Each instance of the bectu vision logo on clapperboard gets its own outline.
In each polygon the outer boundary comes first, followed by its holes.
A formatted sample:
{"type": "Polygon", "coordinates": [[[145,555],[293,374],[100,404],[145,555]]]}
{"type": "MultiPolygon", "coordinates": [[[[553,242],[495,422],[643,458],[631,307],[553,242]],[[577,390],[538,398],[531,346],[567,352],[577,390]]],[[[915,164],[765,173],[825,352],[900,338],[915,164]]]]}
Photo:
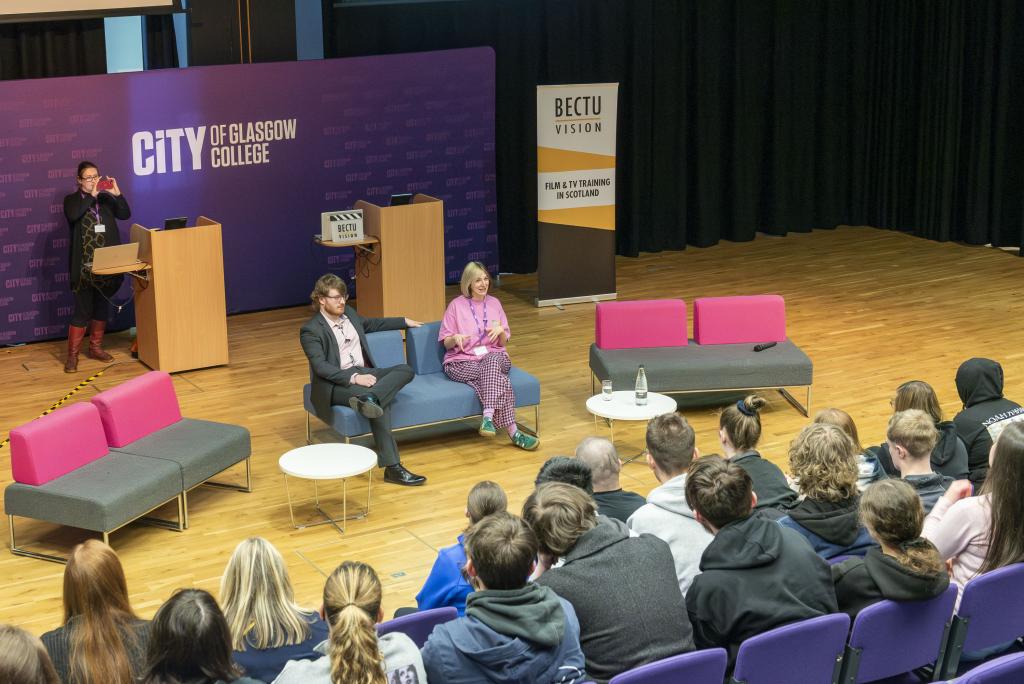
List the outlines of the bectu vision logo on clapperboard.
{"type": "Polygon", "coordinates": [[[356,242],[362,240],[364,236],[363,227],[363,209],[353,209],[352,210],[325,212],[321,214],[321,240],[327,242],[356,242]]]}

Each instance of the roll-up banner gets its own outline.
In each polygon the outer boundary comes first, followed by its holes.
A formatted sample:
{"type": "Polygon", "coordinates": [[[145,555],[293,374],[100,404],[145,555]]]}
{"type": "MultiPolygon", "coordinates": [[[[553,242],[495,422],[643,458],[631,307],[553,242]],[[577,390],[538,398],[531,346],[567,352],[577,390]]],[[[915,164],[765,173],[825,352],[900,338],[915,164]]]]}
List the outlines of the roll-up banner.
{"type": "Polygon", "coordinates": [[[615,267],[615,166],[617,95],[618,83],[550,86],[538,86],[537,98],[538,162],[538,294],[535,305],[544,306],[612,299],[616,296],[615,267]]]}

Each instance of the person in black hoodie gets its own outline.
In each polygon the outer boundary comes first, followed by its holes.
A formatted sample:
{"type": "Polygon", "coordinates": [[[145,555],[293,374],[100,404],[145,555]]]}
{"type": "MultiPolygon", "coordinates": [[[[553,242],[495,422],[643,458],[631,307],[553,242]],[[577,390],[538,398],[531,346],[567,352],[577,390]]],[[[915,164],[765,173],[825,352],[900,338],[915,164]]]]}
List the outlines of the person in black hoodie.
{"type": "Polygon", "coordinates": [[[849,436],[836,425],[814,423],[804,428],[791,444],[789,455],[791,472],[804,498],[784,516],[778,520],[779,525],[795,530],[805,537],[819,555],[826,559],[842,555],[863,556],[867,549],[875,544],[858,520],[858,471],[855,446],[849,436]]]}
{"type": "Polygon", "coordinates": [[[720,426],[719,437],[726,458],[743,468],[751,477],[754,490],[758,497],[757,509],[761,515],[776,519],[782,516],[787,509],[797,504],[798,494],[791,489],[784,474],[778,466],[765,459],[754,449],[761,435],[761,424],[758,411],[768,403],[759,395],[750,395],[723,410],[719,417],[720,426]]]}
{"type": "MultiPolygon", "coordinates": [[[[895,413],[912,409],[924,411],[931,417],[938,432],[938,438],[930,453],[931,469],[935,472],[953,479],[967,479],[969,470],[967,447],[959,436],[953,421],[944,421],[942,412],[935,390],[926,382],[915,380],[903,383],[897,388],[895,396],[890,402],[895,413]]],[[[899,469],[894,462],[887,443],[868,450],[878,460],[888,476],[900,477],[899,469]]]]}
{"type": "Polygon", "coordinates": [[[989,466],[989,454],[992,444],[1004,428],[1012,422],[1024,421],[1024,409],[1017,403],[1003,397],[1004,376],[1001,365],[993,360],[982,358],[971,358],[961,364],[956,373],[955,383],[964,408],[953,419],[958,434],[967,447],[968,453],[969,478],[977,489],[985,480],[989,466]]]}
{"type": "Polygon", "coordinates": [[[881,600],[906,601],[926,600],[942,594],[949,585],[949,576],[935,546],[920,536],[925,515],[919,497],[911,485],[899,480],[890,479],[877,482],[869,486],[861,496],[860,510],[864,525],[881,548],[870,548],[864,558],[852,558],[831,567],[839,609],[854,618],[864,608],[881,600]]]}
{"type": "Polygon", "coordinates": [[[698,648],[724,647],[728,650],[730,670],[740,645],[745,639],[788,623],[836,612],[837,604],[829,567],[798,534],[751,512],[757,500],[749,474],[741,467],[715,455],[693,461],[686,478],[686,500],[698,519],[714,537],[704,552],[700,563],[701,573],[695,577],[686,595],[687,610],[693,627],[694,642],[698,648]]]}

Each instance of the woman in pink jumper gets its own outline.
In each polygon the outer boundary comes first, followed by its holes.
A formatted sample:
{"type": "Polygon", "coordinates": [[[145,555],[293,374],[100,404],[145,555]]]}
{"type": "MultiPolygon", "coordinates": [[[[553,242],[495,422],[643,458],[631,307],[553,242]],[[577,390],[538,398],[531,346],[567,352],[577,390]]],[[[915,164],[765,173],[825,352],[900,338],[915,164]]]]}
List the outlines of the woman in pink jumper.
{"type": "Polygon", "coordinates": [[[980,574],[1024,560],[1024,423],[1017,422],[1006,426],[994,443],[989,454],[990,472],[978,496],[971,496],[972,490],[969,480],[955,481],[926,518],[922,535],[934,543],[943,559],[949,562],[952,580],[962,587],[967,581],[980,574]]]}
{"type": "Polygon", "coordinates": [[[447,349],[443,364],[444,373],[452,380],[469,384],[476,392],[483,407],[483,416],[479,431],[482,436],[494,437],[500,429],[506,432],[514,445],[522,449],[535,450],[539,444],[539,439],[520,430],[515,423],[515,397],[508,375],[511,365],[505,346],[510,336],[507,318],[499,301],[489,294],[490,277],[485,267],[480,262],[472,261],[465,266],[461,280],[462,295],[451,300],[440,325],[439,339],[447,349]]]}

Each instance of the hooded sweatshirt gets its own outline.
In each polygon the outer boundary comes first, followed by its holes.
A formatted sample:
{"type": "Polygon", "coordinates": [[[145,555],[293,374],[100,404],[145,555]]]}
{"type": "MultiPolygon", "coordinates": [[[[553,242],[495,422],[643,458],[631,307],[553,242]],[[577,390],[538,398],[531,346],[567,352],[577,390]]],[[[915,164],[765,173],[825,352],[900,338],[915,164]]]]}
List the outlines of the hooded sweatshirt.
{"type": "Polygon", "coordinates": [[[987,475],[989,452],[993,442],[1009,423],[1024,420],[1024,410],[1015,402],[1003,398],[1003,370],[998,362],[982,358],[973,358],[964,362],[957,371],[955,381],[964,409],[954,417],[954,423],[958,434],[968,449],[969,479],[976,485],[983,483],[987,475]]]}
{"type": "Polygon", "coordinates": [[[733,456],[730,461],[742,467],[751,478],[754,491],[757,495],[757,509],[773,508],[783,510],[787,509],[795,505],[798,500],[798,494],[790,488],[789,484],[782,470],[775,464],[762,458],[757,450],[749,450],[733,456]]]}
{"type": "MultiPolygon", "coordinates": [[[[421,655],[412,639],[404,633],[394,632],[377,637],[379,649],[384,659],[384,668],[389,681],[409,682],[411,684],[426,684],[428,680],[424,670],[421,655]]],[[[331,660],[329,656],[329,640],[325,640],[314,649],[323,656],[315,660],[292,660],[287,663],[281,673],[272,684],[331,684],[331,660]]]]}
{"type": "Polygon", "coordinates": [[[924,475],[909,475],[902,479],[914,488],[921,500],[924,511],[926,515],[932,510],[938,500],[946,491],[954,481],[953,478],[936,473],[931,473],[924,475]]]}
{"type": "MultiPolygon", "coordinates": [[[[930,455],[931,468],[935,472],[953,479],[967,479],[969,470],[967,447],[957,433],[954,421],[944,421],[936,424],[936,428],[939,434],[938,440],[930,455]]],[[[887,444],[869,449],[869,454],[877,459],[888,476],[899,477],[899,471],[893,461],[887,444]]]]}
{"type": "Polygon", "coordinates": [[[629,529],[620,521],[599,515],[597,525],[583,534],[557,567],[545,571],[535,582],[549,587],[572,604],[580,623],[580,642],[586,661],[587,676],[602,684],[621,672],[664,658],[693,650],[692,631],[676,578],[673,558],[667,543],[651,535],[631,536],[629,529]]]}
{"type": "Polygon", "coordinates": [[[704,550],[713,538],[696,519],[685,498],[686,473],[668,480],[650,492],[646,504],[635,511],[627,522],[630,529],[638,534],[649,533],[663,540],[669,545],[675,564],[675,570],[680,589],[684,597],[694,576],[699,573],[699,563],[704,550]]]}
{"type": "Polygon", "coordinates": [[[505,684],[567,684],[584,681],[584,658],[579,642],[579,624],[572,606],[547,587],[529,583],[525,588],[510,590],[488,590],[472,593],[467,601],[467,616],[436,626],[421,651],[428,678],[432,681],[459,684],[486,682],[505,684]]]}
{"type": "Polygon", "coordinates": [[[917,573],[899,563],[896,558],[883,553],[880,548],[870,548],[863,558],[852,558],[832,566],[831,571],[834,583],[839,610],[848,614],[853,619],[864,608],[883,599],[898,601],[913,601],[931,599],[943,593],[949,585],[949,578],[944,566],[935,573],[917,573]]]}
{"type": "Polygon", "coordinates": [[[752,515],[727,524],[720,529],[704,553],[700,565],[702,573],[695,578],[686,596],[687,609],[693,626],[695,643],[698,648],[724,647],[728,650],[731,669],[740,644],[747,638],[788,623],[836,612],[837,602],[828,564],[818,556],[798,534],[760,516],[752,515]]]}
{"type": "Polygon", "coordinates": [[[858,511],[859,497],[852,497],[840,502],[828,502],[804,499],[785,516],[778,520],[778,524],[796,531],[806,538],[817,554],[826,559],[842,555],[863,556],[868,548],[877,545],[860,523],[858,511]]]}

